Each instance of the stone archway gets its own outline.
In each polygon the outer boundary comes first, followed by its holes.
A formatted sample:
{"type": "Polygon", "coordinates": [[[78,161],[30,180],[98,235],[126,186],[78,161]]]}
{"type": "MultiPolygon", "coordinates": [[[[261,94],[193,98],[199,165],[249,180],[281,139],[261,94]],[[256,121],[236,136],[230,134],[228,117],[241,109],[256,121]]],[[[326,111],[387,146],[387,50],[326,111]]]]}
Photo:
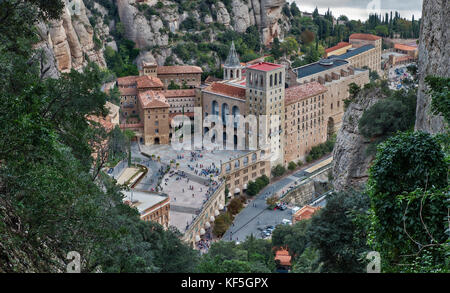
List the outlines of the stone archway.
{"type": "Polygon", "coordinates": [[[155,145],[159,145],[160,143],[160,139],[161,138],[157,137],[154,139],[154,143],[155,145]]]}

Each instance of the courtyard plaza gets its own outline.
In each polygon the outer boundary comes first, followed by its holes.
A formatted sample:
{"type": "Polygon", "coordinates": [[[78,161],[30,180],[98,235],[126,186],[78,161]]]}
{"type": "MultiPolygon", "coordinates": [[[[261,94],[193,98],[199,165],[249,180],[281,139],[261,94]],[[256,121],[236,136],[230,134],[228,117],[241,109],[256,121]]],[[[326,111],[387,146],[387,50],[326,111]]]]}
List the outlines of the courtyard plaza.
{"type": "Polygon", "coordinates": [[[150,157],[153,155],[160,158],[161,163],[169,165],[171,161],[180,164],[176,169],[186,173],[195,175],[206,178],[209,178],[212,173],[213,179],[217,180],[220,174],[221,164],[244,155],[249,151],[233,150],[177,150],[169,145],[153,145],[149,146],[141,145],[140,148],[142,153],[150,157]],[[209,172],[214,170],[219,172],[209,172]]]}
{"type": "Polygon", "coordinates": [[[170,199],[169,225],[177,228],[181,233],[185,232],[187,228],[193,221],[200,212],[204,204],[215,191],[220,184],[219,177],[222,163],[241,156],[247,153],[246,151],[208,150],[199,150],[195,151],[187,150],[176,150],[169,145],[156,145],[148,146],[140,145],[140,149],[141,153],[148,157],[159,157],[160,163],[170,166],[172,160],[174,163],[171,167],[169,172],[165,174],[160,183],[161,192],[168,195],[170,199]],[[175,163],[179,163],[178,167],[175,163]]]}

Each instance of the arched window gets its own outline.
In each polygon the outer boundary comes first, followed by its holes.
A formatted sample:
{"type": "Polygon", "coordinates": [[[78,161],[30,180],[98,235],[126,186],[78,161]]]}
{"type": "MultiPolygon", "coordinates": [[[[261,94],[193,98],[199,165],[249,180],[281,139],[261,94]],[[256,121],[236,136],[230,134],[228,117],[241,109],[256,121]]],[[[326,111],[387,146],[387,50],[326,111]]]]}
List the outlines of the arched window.
{"type": "Polygon", "coordinates": [[[222,105],[222,121],[225,126],[227,124],[225,123],[229,120],[228,119],[227,115],[229,115],[229,108],[228,104],[224,103],[222,105]]]}
{"type": "Polygon", "coordinates": [[[274,86],[273,85],[273,75],[270,75],[270,87],[274,86]]]}
{"type": "Polygon", "coordinates": [[[240,114],[240,110],[238,106],[233,106],[232,110],[232,114],[234,119],[234,128],[238,128],[237,127],[239,123],[239,117],[238,117],[240,114]]]}
{"type": "Polygon", "coordinates": [[[212,104],[212,115],[218,115],[219,113],[219,106],[217,101],[213,101],[212,104]]]}

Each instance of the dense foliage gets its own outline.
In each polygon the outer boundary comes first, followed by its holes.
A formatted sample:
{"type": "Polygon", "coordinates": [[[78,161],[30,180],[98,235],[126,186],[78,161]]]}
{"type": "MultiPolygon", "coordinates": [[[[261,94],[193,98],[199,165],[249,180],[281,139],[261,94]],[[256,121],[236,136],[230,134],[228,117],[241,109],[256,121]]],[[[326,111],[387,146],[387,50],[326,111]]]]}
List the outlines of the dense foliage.
{"type": "Polygon", "coordinates": [[[365,269],[364,254],[368,252],[369,248],[366,243],[366,213],[369,207],[369,197],[361,192],[350,191],[348,192],[334,193],[328,196],[326,206],[314,214],[311,220],[303,220],[292,225],[278,225],[273,233],[272,242],[273,247],[287,247],[292,258],[294,272],[310,273],[315,272],[345,273],[356,272],[361,272],[365,269]]]}
{"type": "Polygon", "coordinates": [[[376,103],[364,112],[359,122],[359,129],[361,134],[368,139],[373,140],[376,144],[384,140],[398,131],[405,131],[410,130],[414,127],[416,115],[416,103],[417,95],[415,90],[402,90],[398,91],[392,91],[388,97],[376,103]]]}
{"type": "Polygon", "coordinates": [[[202,273],[270,273],[275,271],[276,265],[274,261],[274,254],[272,250],[272,245],[267,240],[255,239],[252,235],[243,242],[239,244],[235,244],[234,242],[227,242],[221,241],[213,243],[208,253],[203,256],[198,267],[198,271],[202,273]]]}
{"type": "Polygon", "coordinates": [[[66,256],[69,251],[80,252],[82,263],[82,271],[127,272],[169,272],[192,271],[196,264],[198,254],[180,240],[178,232],[170,230],[166,231],[157,224],[141,221],[137,211],[123,204],[120,190],[111,179],[100,171],[102,156],[94,160],[92,155],[108,136],[99,124],[87,121],[86,117],[92,115],[103,116],[106,112],[104,105],[108,97],[101,90],[104,73],[96,66],[91,64],[81,73],[74,71],[63,74],[57,79],[42,79],[40,75],[41,53],[31,48],[37,40],[33,26],[41,19],[42,13],[53,18],[58,16],[53,10],[59,2],[54,0],[47,11],[46,1],[19,1],[12,0],[0,2],[0,11],[9,13],[2,16],[3,23],[0,27],[0,64],[1,70],[0,93],[0,135],[2,143],[0,153],[0,215],[3,220],[0,229],[0,271],[34,272],[65,271],[66,256]]]}
{"type": "Polygon", "coordinates": [[[372,205],[371,212],[371,244],[382,255],[382,263],[386,271],[403,271],[405,263],[410,263],[414,256],[418,256],[423,250],[432,253],[433,265],[444,263],[445,256],[440,250],[436,252],[449,236],[445,232],[448,225],[449,192],[448,187],[448,165],[441,147],[435,139],[428,134],[421,132],[408,132],[398,134],[380,145],[373,165],[370,169],[370,176],[368,187],[372,205]]]}

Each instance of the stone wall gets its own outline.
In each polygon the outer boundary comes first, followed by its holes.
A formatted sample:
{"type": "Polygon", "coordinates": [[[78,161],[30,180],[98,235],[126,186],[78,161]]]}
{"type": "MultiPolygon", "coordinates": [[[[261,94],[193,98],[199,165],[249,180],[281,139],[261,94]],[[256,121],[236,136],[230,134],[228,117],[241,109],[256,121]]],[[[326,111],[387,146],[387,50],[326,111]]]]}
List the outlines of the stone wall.
{"type": "Polygon", "coordinates": [[[283,197],[282,201],[297,206],[303,206],[309,204],[318,198],[325,193],[330,190],[330,185],[328,181],[329,173],[331,171],[331,167],[326,168],[303,183],[298,187],[283,197]]]}

